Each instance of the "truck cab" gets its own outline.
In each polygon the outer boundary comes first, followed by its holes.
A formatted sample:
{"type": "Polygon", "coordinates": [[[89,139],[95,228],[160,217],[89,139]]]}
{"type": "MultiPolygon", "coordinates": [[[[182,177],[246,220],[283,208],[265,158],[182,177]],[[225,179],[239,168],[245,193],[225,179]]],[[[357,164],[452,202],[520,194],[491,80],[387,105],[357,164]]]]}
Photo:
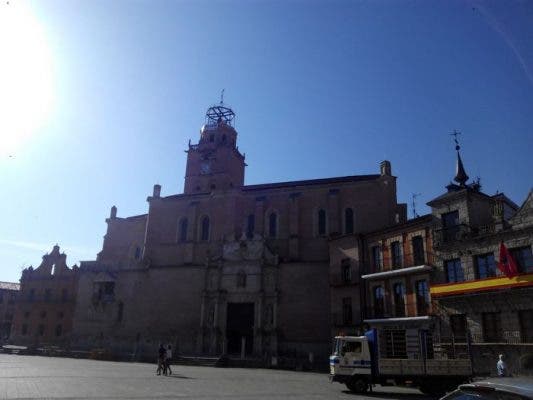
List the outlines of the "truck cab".
{"type": "Polygon", "coordinates": [[[349,390],[357,392],[366,392],[371,381],[372,369],[372,362],[371,351],[368,338],[364,336],[337,336],[335,339],[333,353],[330,357],[330,380],[333,382],[345,383],[349,390]]]}

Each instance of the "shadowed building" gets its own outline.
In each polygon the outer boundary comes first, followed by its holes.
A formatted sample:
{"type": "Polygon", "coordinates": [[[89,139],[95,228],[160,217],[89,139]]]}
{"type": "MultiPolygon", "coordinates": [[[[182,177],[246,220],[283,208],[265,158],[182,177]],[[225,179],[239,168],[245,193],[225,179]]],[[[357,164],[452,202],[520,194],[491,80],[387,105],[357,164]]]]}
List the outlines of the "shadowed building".
{"type": "Polygon", "coordinates": [[[74,326],[73,346],[82,347],[104,346],[117,353],[152,356],[159,341],[171,342],[180,354],[239,354],[243,351],[250,357],[278,356],[281,363],[286,358],[308,357],[309,353],[324,358],[329,354],[331,328],[330,324],[329,239],[341,234],[369,232],[405,220],[406,206],[396,201],[396,178],[392,176],[390,163],[384,160],[378,174],[250,185],[244,185],[245,156],[237,148],[237,133],[233,126],[234,112],[221,104],[208,109],[198,144],[188,144],[184,193],[162,197],[160,185],[156,185],[148,201],[148,214],[123,218],[117,216],[117,208],[112,208],[102,250],[95,261],[82,262],[74,326]]]}
{"type": "Polygon", "coordinates": [[[30,267],[23,270],[20,282],[20,291],[17,299],[10,341],[16,344],[35,345],[65,345],[69,343],[77,289],[78,275],[79,270],[77,266],[69,268],[66,263],[66,254],[60,252],[59,246],[55,245],[51,253],[43,255],[41,265],[36,268],[30,267]]]}
{"type": "Polygon", "coordinates": [[[15,309],[15,305],[20,287],[19,283],[5,282],[0,282],[0,343],[6,341],[11,336],[11,330],[15,309]]]}

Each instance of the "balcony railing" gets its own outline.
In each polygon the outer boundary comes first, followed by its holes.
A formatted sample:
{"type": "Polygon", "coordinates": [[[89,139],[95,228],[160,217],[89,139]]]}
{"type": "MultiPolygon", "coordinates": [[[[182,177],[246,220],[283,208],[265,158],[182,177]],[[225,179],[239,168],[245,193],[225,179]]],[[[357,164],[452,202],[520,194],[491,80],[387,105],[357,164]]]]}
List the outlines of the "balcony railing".
{"type": "Polygon", "coordinates": [[[475,227],[470,226],[466,224],[459,224],[454,226],[444,228],[434,229],[433,236],[434,246],[437,247],[455,243],[464,239],[473,238],[493,233],[495,232],[495,224],[490,224],[482,225],[475,227]]]}
{"type": "Polygon", "coordinates": [[[367,319],[395,318],[425,316],[431,315],[431,307],[429,303],[425,302],[420,302],[414,303],[410,302],[406,303],[405,302],[399,303],[384,302],[383,305],[372,306],[364,308],[364,318],[367,319]]]}
{"type": "Polygon", "coordinates": [[[436,229],[434,230],[433,234],[433,238],[434,246],[437,247],[448,244],[457,242],[470,236],[471,232],[470,226],[463,224],[459,224],[454,226],[436,229]]]}

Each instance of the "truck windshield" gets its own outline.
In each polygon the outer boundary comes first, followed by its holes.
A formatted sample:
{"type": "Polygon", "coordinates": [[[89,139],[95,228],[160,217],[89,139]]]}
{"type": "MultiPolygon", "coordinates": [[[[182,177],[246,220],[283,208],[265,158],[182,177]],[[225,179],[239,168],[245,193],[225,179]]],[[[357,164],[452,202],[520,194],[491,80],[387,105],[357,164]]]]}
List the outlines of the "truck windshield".
{"type": "Polygon", "coordinates": [[[347,353],[361,353],[361,342],[343,341],[339,340],[338,342],[340,345],[336,350],[338,354],[343,355],[347,353]]]}

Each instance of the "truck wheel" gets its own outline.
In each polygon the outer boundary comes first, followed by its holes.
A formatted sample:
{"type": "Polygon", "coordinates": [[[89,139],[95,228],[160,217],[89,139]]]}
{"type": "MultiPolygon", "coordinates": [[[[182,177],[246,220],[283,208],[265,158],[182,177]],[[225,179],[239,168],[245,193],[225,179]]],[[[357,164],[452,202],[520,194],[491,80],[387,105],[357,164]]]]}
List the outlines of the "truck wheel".
{"type": "Polygon", "coordinates": [[[357,393],[365,393],[368,389],[368,384],[366,380],[362,378],[355,378],[345,383],[347,387],[350,391],[357,393]]]}

